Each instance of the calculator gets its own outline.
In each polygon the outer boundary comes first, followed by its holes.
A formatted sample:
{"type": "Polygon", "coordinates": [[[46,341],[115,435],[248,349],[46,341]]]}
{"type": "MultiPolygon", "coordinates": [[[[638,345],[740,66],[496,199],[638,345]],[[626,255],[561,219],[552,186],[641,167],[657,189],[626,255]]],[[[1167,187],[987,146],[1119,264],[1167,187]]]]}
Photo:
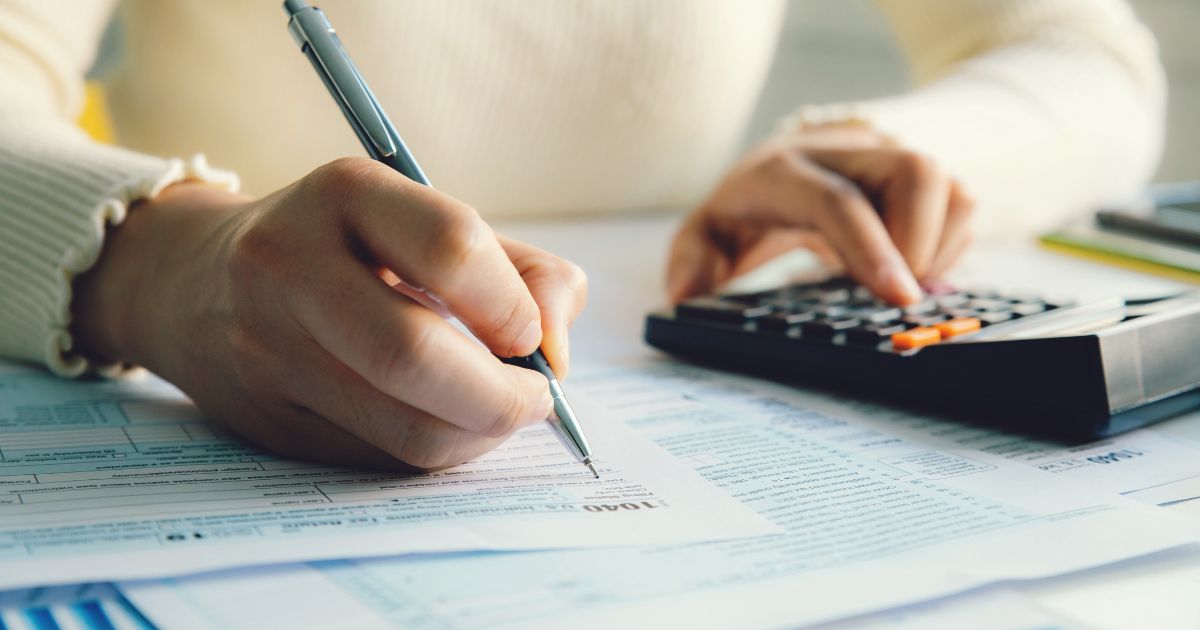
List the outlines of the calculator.
{"type": "Polygon", "coordinates": [[[893,402],[1014,431],[1069,441],[1092,439],[1120,433],[1200,406],[1200,291],[1146,300],[1109,299],[1085,302],[1047,298],[1036,294],[932,286],[920,302],[902,308],[879,301],[865,288],[841,277],[821,282],[792,285],[760,292],[697,297],[646,317],[645,338],[650,345],[683,358],[716,367],[753,373],[800,385],[829,388],[851,396],[893,402]]]}

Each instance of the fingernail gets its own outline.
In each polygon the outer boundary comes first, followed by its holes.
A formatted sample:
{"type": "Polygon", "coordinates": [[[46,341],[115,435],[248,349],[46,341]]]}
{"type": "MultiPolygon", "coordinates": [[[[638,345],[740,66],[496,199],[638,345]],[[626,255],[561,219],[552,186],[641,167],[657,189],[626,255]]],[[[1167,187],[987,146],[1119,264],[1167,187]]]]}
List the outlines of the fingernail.
{"type": "Polygon", "coordinates": [[[530,322],[518,338],[514,348],[515,353],[522,356],[531,354],[536,350],[541,338],[541,324],[539,320],[535,320],[530,322]]]}
{"type": "Polygon", "coordinates": [[[903,298],[909,302],[915,302],[921,298],[921,289],[907,266],[902,263],[893,263],[883,267],[880,276],[881,284],[886,287],[894,294],[903,298]]]}
{"type": "Polygon", "coordinates": [[[562,374],[558,375],[561,381],[565,379],[569,371],[570,356],[569,335],[563,334],[561,342],[561,354],[563,366],[562,367],[562,374]]]}
{"type": "Polygon", "coordinates": [[[680,273],[668,280],[667,287],[667,293],[669,301],[674,302],[682,300],[689,293],[694,291],[694,285],[697,284],[695,277],[697,275],[695,271],[688,273],[680,273]]]}
{"type": "Polygon", "coordinates": [[[682,289],[682,282],[678,277],[673,279],[669,279],[667,284],[666,291],[669,301],[674,301],[678,298],[676,297],[682,289]]]}

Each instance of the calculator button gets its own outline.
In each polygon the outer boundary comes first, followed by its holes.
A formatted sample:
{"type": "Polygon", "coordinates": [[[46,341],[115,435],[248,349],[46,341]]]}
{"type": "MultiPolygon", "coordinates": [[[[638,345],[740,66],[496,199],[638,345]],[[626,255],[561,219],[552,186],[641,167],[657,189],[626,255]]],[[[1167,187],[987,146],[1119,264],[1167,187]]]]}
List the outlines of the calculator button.
{"type": "Polygon", "coordinates": [[[845,302],[849,300],[851,295],[849,289],[843,288],[834,288],[823,291],[818,298],[823,304],[837,304],[845,302]]]}
{"type": "Polygon", "coordinates": [[[930,327],[935,325],[948,319],[947,315],[941,314],[911,315],[902,316],[901,321],[911,328],[922,327],[930,327]]]}
{"type": "Polygon", "coordinates": [[[814,311],[818,317],[829,319],[842,319],[848,316],[851,310],[847,307],[842,305],[823,305],[815,307],[814,311]]]}
{"type": "Polygon", "coordinates": [[[809,338],[824,339],[831,339],[838,333],[855,327],[861,324],[860,320],[851,318],[849,319],[816,319],[803,324],[801,329],[804,336],[809,338]]]}
{"type": "Polygon", "coordinates": [[[1044,300],[1039,295],[1031,293],[1011,293],[1004,296],[1009,302],[1016,303],[1040,303],[1044,300]]]}
{"type": "Polygon", "coordinates": [[[888,323],[884,324],[869,324],[846,330],[846,343],[857,345],[875,345],[888,340],[895,334],[903,332],[907,329],[903,324],[895,323],[888,323]]]}
{"type": "Polygon", "coordinates": [[[938,307],[943,310],[962,307],[967,304],[969,299],[965,294],[957,293],[934,298],[934,301],[938,307]]]}
{"type": "Polygon", "coordinates": [[[770,307],[776,311],[788,311],[793,309],[796,304],[794,300],[785,297],[775,296],[762,298],[756,305],[770,307]]]}
{"type": "Polygon", "coordinates": [[[798,300],[802,300],[817,303],[822,294],[822,290],[811,286],[793,286],[786,289],[781,292],[782,295],[798,300]]]}
{"type": "Polygon", "coordinates": [[[859,286],[853,289],[852,294],[853,299],[864,302],[872,302],[876,299],[874,295],[867,287],[859,286]]]}
{"type": "Polygon", "coordinates": [[[968,308],[953,308],[949,309],[944,309],[942,312],[951,318],[974,317],[980,312],[976,310],[968,308]]]}
{"type": "Polygon", "coordinates": [[[923,301],[904,307],[903,312],[907,315],[918,315],[931,313],[937,310],[937,304],[931,300],[923,300],[923,301]]]}
{"type": "Polygon", "coordinates": [[[683,319],[696,319],[740,324],[750,320],[765,316],[773,311],[770,306],[749,306],[744,304],[711,297],[704,297],[686,301],[676,306],[675,312],[677,317],[683,319]]]}
{"type": "Polygon", "coordinates": [[[902,318],[902,312],[899,308],[891,307],[884,307],[880,308],[868,308],[860,309],[854,313],[856,316],[870,323],[881,323],[893,321],[902,318]]]}
{"type": "Polygon", "coordinates": [[[1011,305],[1007,301],[1000,299],[991,299],[977,298],[969,301],[967,305],[971,308],[981,311],[989,312],[996,311],[1005,311],[1009,309],[1011,305]]]}
{"type": "Polygon", "coordinates": [[[1027,316],[1041,313],[1046,311],[1046,305],[1039,303],[1021,303],[1017,304],[1013,304],[1010,308],[1010,311],[1017,317],[1027,316]]]}
{"type": "Polygon", "coordinates": [[[756,320],[759,331],[785,333],[791,328],[812,320],[814,319],[814,314],[810,312],[791,313],[781,312],[774,312],[756,320]]]}
{"type": "Polygon", "coordinates": [[[953,337],[978,331],[982,325],[979,319],[973,318],[958,318],[940,323],[935,326],[944,340],[953,337]]]}
{"type": "Polygon", "coordinates": [[[986,326],[1001,323],[1013,319],[1013,314],[1010,312],[984,312],[976,315],[974,317],[980,321],[982,326],[986,326]]]}
{"type": "Polygon", "coordinates": [[[928,327],[919,327],[903,332],[893,334],[891,338],[893,346],[896,350],[907,350],[939,343],[941,339],[940,333],[936,328],[928,327]]]}

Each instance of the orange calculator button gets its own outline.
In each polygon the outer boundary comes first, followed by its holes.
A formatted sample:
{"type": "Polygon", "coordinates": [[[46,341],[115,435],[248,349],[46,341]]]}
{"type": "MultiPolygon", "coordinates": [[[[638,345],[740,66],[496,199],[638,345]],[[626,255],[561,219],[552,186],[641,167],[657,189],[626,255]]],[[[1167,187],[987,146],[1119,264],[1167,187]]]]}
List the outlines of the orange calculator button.
{"type": "Polygon", "coordinates": [[[980,330],[982,322],[978,319],[969,317],[960,317],[944,322],[939,323],[935,325],[943,340],[956,336],[971,333],[980,330]]]}
{"type": "Polygon", "coordinates": [[[928,345],[937,344],[941,339],[941,333],[937,328],[929,327],[918,327],[907,331],[897,333],[891,336],[894,349],[899,350],[907,350],[917,348],[928,345]]]}

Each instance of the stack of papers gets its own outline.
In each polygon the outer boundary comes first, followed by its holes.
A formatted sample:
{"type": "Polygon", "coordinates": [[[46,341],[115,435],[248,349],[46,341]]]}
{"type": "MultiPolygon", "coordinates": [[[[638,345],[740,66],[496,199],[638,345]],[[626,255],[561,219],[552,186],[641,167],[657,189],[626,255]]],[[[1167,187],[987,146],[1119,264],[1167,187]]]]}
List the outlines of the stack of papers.
{"type": "MultiPolygon", "coordinates": [[[[617,371],[587,374],[569,382],[570,393],[601,458],[601,481],[591,480],[544,428],[525,431],[481,461],[433,475],[400,477],[302,464],[271,457],[213,432],[175,390],[151,377],[134,382],[67,383],[33,372],[0,372],[0,552],[4,587],[121,579],[120,593],[156,625],[173,628],[250,628],[273,625],[361,627],[606,626],[635,619],[642,625],[791,626],[853,618],[864,627],[890,627],[897,619],[938,618],[870,614],[975,589],[976,608],[1004,604],[1017,622],[1055,619],[1044,607],[1009,605],[1021,596],[983,586],[1058,575],[1172,549],[1196,540],[1196,527],[1155,506],[1200,495],[1200,445],[1147,430],[1072,449],[686,366],[646,362],[617,371]]],[[[938,605],[921,612],[953,619],[958,607],[938,605]]]]}
{"type": "Polygon", "coordinates": [[[779,528],[711,485],[618,422],[598,427],[592,441],[607,454],[596,480],[573,460],[547,426],[528,429],[476,462],[433,474],[403,476],[337,468],[280,459],[213,432],[181,394],[158,379],[74,383],[29,370],[0,373],[0,563],[0,588],[172,575],[221,568],[302,560],[470,550],[545,549],[699,541],[775,533],[779,528]]]}

